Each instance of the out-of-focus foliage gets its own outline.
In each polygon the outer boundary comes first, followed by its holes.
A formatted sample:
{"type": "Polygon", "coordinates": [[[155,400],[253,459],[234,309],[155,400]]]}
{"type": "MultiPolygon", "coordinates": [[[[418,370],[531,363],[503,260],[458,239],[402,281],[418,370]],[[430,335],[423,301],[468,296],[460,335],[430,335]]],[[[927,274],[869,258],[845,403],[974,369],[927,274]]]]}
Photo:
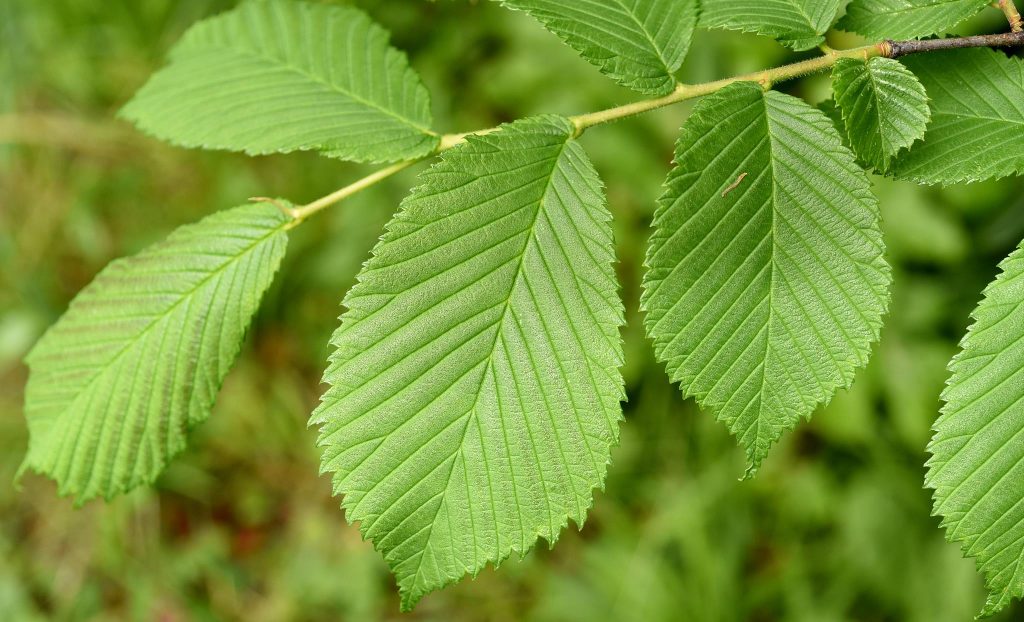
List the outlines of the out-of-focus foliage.
{"type": "MultiPolygon", "coordinates": [[[[160,64],[168,48],[194,20],[234,5],[229,0],[0,0],[0,298],[0,610],[5,620],[281,620],[886,620],[931,622],[969,620],[985,601],[981,578],[955,545],[945,543],[922,483],[927,439],[954,346],[996,265],[1024,236],[1024,183],[1012,180],[941,189],[875,179],[895,283],[890,313],[875,357],[853,387],[780,445],[755,481],[738,482],[744,459],[724,429],[681,397],[652,359],[637,311],[642,250],[685,105],[589,132],[583,139],[610,192],[629,327],[625,334],[628,404],[608,480],[582,532],[567,531],[554,551],[543,549],[425,599],[414,613],[401,618],[392,579],[379,555],[343,519],[326,477],[317,477],[318,454],[306,420],[320,393],[318,382],[342,296],[415,176],[406,173],[297,228],[278,283],[273,286],[212,415],[154,488],[75,511],[45,478],[27,477],[20,492],[9,484],[26,448],[21,358],[77,291],[111,259],[137,252],[176,227],[255,195],[285,196],[299,203],[324,194],[371,169],[305,154],[256,158],[181,150],[149,140],[114,118],[115,112],[160,64]]],[[[363,0],[358,4],[389,29],[433,93],[436,122],[442,131],[475,129],[542,112],[573,114],[629,101],[635,96],[615,85],[530,19],[489,3],[363,0]]],[[[774,42],[735,32],[699,32],[680,76],[691,83],[776,65],[796,56],[774,42]]],[[[781,86],[814,102],[828,97],[828,75],[781,86]]],[[[991,21],[975,21],[969,28],[1006,29],[989,10],[991,21]]],[[[839,35],[829,42],[843,48],[857,42],[839,35]]],[[[1024,616],[1019,604],[1000,619],[1024,616]]]]}

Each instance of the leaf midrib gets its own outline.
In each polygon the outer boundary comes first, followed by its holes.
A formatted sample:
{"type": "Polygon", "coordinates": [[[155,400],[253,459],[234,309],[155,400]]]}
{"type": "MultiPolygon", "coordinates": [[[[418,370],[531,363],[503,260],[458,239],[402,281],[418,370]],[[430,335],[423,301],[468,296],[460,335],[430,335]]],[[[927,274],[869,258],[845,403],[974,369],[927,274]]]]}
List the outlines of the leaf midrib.
{"type": "Polygon", "coordinates": [[[254,239],[253,243],[246,248],[240,253],[204,277],[191,288],[182,293],[181,297],[163,312],[157,315],[139,332],[127,340],[123,346],[105,362],[96,371],[80,388],[73,399],[62,407],[60,412],[56,417],[61,417],[86,393],[93,387],[96,382],[118,362],[123,355],[139,343],[156,325],[165,320],[181,305],[214,278],[219,276],[231,265],[242,259],[270,238],[282,231],[288,221],[284,221],[259,238],[254,239]]]}
{"type": "Polygon", "coordinates": [[[663,55],[662,51],[638,16],[627,6],[623,0],[612,0],[622,7],[623,11],[627,14],[638,27],[652,47],[653,51],[661,63],[663,68],[674,83],[676,82],[673,70],[669,68],[667,59],[663,55]]]}
{"type": "Polygon", "coordinates": [[[796,9],[798,13],[806,19],[810,30],[815,33],[816,36],[820,36],[817,25],[813,22],[811,17],[800,3],[796,0],[791,0],[792,6],[796,9]]]}
{"type": "MultiPolygon", "coordinates": [[[[262,54],[257,50],[245,47],[236,48],[219,41],[214,44],[197,45],[194,52],[197,56],[200,52],[212,51],[219,52],[231,52],[245,58],[255,59],[273,66],[283,68],[306,78],[326,88],[328,92],[344,95],[378,112],[395,119],[404,124],[429,136],[437,136],[436,132],[418,122],[406,117],[341,87],[311,73],[301,67],[269,54],[262,54]]],[[[408,75],[408,66],[403,70],[403,82],[408,75]]],[[[395,52],[389,47],[385,52],[386,56],[395,52]]],[[[183,54],[193,50],[186,50],[183,54]]]]}
{"type": "Polygon", "coordinates": [[[874,114],[876,121],[875,126],[878,136],[880,149],[882,152],[882,157],[880,161],[884,170],[886,168],[894,155],[890,154],[892,144],[887,138],[882,126],[883,115],[882,110],[883,98],[876,79],[876,74],[872,67],[871,61],[866,61],[864,65],[871,91],[870,96],[874,103],[874,114]],[[889,150],[885,147],[889,143],[889,150]]]}
{"type": "Polygon", "coordinates": [[[769,233],[771,240],[771,253],[770,257],[771,267],[768,278],[768,316],[765,339],[764,356],[761,368],[762,382],[758,393],[760,397],[758,413],[755,419],[755,455],[760,452],[759,443],[761,436],[762,420],[765,408],[765,399],[768,374],[767,370],[772,341],[772,326],[774,319],[773,303],[777,262],[776,258],[777,244],[776,224],[778,203],[777,190],[777,177],[774,153],[774,137],[772,133],[768,105],[767,93],[761,96],[765,132],[768,137],[769,159],[769,168],[771,180],[771,227],[769,233]]]}
{"type": "MultiPolygon", "coordinates": [[[[470,413],[457,449],[452,458],[448,476],[442,490],[443,496],[431,521],[426,537],[424,548],[421,552],[410,591],[414,591],[418,584],[423,563],[441,507],[445,505],[456,463],[461,456],[464,460],[463,452],[468,431],[475,420],[484,382],[491,371],[498,341],[502,333],[502,328],[514,293],[522,275],[525,259],[530,243],[536,237],[536,227],[552,186],[554,176],[571,138],[567,137],[559,149],[557,155],[552,158],[553,165],[544,190],[538,202],[534,217],[528,229],[515,273],[499,319],[495,323],[495,334],[485,368],[481,374],[473,407],[470,413]]],[[[513,493],[517,497],[514,473],[511,481],[513,493]]],[[[519,512],[520,522],[523,514],[519,512]]]]}

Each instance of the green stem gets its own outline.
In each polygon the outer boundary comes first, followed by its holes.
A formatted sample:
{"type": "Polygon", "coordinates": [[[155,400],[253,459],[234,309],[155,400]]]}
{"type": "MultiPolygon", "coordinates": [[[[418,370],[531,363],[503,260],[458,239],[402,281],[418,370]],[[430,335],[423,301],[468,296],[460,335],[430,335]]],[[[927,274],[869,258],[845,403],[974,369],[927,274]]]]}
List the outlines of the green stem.
{"type": "Polygon", "coordinates": [[[312,215],[388,178],[409,167],[425,158],[414,160],[404,161],[379,170],[374,173],[304,206],[291,209],[290,214],[295,220],[297,225],[312,215]]]}
{"type": "Polygon", "coordinates": [[[1005,14],[1013,32],[1017,33],[1024,31],[1024,21],[1013,0],[998,0],[995,6],[1005,14]]]}
{"type": "MultiPolygon", "coordinates": [[[[670,94],[662,97],[640,101],[600,111],[570,117],[578,136],[589,128],[634,116],[681,102],[715,93],[736,82],[747,81],[757,82],[767,89],[778,83],[829,69],[841,59],[869,59],[873,57],[899,58],[907,55],[944,49],[979,47],[1005,47],[1024,46],[1024,32],[1016,30],[1012,33],[967,37],[926,40],[896,41],[889,40],[877,44],[840,51],[830,49],[822,56],[775,68],[696,85],[679,84],[670,94]]],[[[467,137],[495,132],[497,127],[472,132],[444,135],[434,153],[414,160],[405,161],[380,170],[354,183],[306,205],[289,211],[298,224],[310,216],[339,202],[360,191],[384,180],[414,164],[452,148],[466,141],[467,137]]],[[[1013,2],[1005,1],[999,4],[1010,16],[1009,6],[1020,21],[1013,2]]]]}
{"type": "Polygon", "coordinates": [[[580,133],[591,127],[640,114],[687,100],[712,94],[736,82],[745,81],[758,82],[767,88],[774,84],[831,68],[840,58],[857,58],[866,59],[877,56],[886,56],[890,53],[888,41],[879,44],[841,51],[832,51],[822,56],[776,68],[696,85],[681,84],[669,95],[655,99],[641,101],[610,109],[576,116],[570,118],[580,133]]]}

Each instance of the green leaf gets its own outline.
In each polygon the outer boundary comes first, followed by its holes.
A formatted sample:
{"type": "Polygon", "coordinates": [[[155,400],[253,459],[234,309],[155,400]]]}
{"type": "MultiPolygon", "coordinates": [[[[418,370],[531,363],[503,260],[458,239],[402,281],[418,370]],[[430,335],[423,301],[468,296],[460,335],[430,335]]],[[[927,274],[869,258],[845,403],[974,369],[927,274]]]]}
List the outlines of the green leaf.
{"type": "Polygon", "coordinates": [[[1024,173],[1024,82],[1024,59],[1007,57],[1003,52],[987,49],[965,49],[936,52],[918,57],[909,57],[903,61],[919,77],[931,100],[931,120],[923,140],[895,160],[891,172],[898,178],[929,184],[951,184],[991,179],[1024,173]]]}
{"type": "Polygon", "coordinates": [[[378,162],[410,159],[432,153],[440,138],[429,129],[432,122],[428,93],[402,53],[388,46],[388,34],[363,13],[350,7],[256,0],[193,26],[170,53],[170,65],[155,74],[121,113],[145,132],[178,145],[261,154],[316,149],[334,157],[355,161],[378,162]]]}
{"type": "Polygon", "coordinates": [[[848,7],[846,14],[838,25],[839,29],[857,33],[874,40],[915,38],[936,34],[944,34],[961,22],[979,13],[992,0],[853,0],[848,7]]]}
{"type": "Polygon", "coordinates": [[[699,13],[698,0],[587,0],[572,2],[561,0],[501,0],[504,5],[530,14],[603,72],[622,85],[645,94],[662,95],[670,93],[677,85],[674,73],[681,65],[688,51],[699,13]]]}
{"type": "Polygon", "coordinates": [[[896,60],[876,57],[867,61],[852,59],[840,59],[834,67],[833,84],[837,103],[843,114],[847,137],[858,156],[877,170],[884,171],[893,157],[903,149],[908,147],[923,136],[930,116],[927,95],[924,88],[913,74],[896,60]]]}
{"type": "Polygon", "coordinates": [[[985,290],[984,299],[973,314],[974,322],[961,343],[962,351],[949,363],[952,376],[942,397],[945,402],[929,447],[930,456],[925,484],[934,490],[934,512],[941,517],[949,540],[962,542],[965,555],[975,557],[990,594],[982,615],[993,614],[1005,608],[1012,599],[1024,595],[1024,451],[1024,329],[1024,249],[1019,248],[1001,264],[1001,275],[985,290]]]}
{"type": "Polygon", "coordinates": [[[321,426],[322,470],[332,472],[335,492],[343,495],[348,520],[360,522],[363,535],[372,540],[396,576],[405,610],[423,596],[514,552],[525,553],[540,536],[553,543],[570,518],[580,526],[592,501],[593,488],[602,486],[611,447],[617,442],[623,394],[619,329],[624,313],[616,292],[611,226],[600,181],[564,118],[548,116],[520,121],[447,152],[403,204],[344,303],[347,308],[331,343],[336,347],[324,378],[331,385],[312,421],[321,426]]]}
{"type": "Polygon", "coordinates": [[[838,107],[833,98],[819,102],[816,106],[832,123],[834,127],[844,140],[844,145],[849,146],[845,122],[842,115],[842,111],[838,107]]]}
{"type": "Polygon", "coordinates": [[[824,35],[834,22],[843,0],[702,0],[701,26],[708,28],[722,28],[754,33],[774,38],[797,51],[812,48],[824,42],[824,35]]]}
{"type": "Polygon", "coordinates": [[[878,207],[865,175],[826,116],[795,97],[764,91],[752,82],[737,83],[702,101],[684,127],[665,193],[656,212],[642,299],[647,331],[673,382],[727,425],[744,448],[753,474],[776,439],[853,380],[856,368],[865,364],[888,302],[889,269],[883,257],[878,207]]]}
{"type": "Polygon", "coordinates": [[[57,481],[60,493],[73,495],[79,503],[100,495],[110,497],[155,480],[170,458],[183,450],[189,430],[207,418],[220,385],[238,353],[245,332],[285,253],[287,217],[268,205],[248,205],[213,215],[197,223],[179,228],[166,239],[135,256],[112,262],[74,299],[65,315],[46,333],[26,358],[30,371],[24,407],[30,434],[29,450],[22,468],[44,473],[57,481]]]}

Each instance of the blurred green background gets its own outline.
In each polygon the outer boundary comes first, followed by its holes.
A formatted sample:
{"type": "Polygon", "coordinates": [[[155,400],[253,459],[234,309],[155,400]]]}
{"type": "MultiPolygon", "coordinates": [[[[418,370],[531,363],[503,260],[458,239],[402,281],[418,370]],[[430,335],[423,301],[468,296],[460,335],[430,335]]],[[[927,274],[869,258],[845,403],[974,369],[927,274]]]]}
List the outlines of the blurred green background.
{"type": "MultiPolygon", "coordinates": [[[[893,302],[882,342],[853,387],[779,444],[756,480],[742,483],[743,458],[724,428],[681,398],[652,357],[636,312],[643,242],[686,106],[593,130],[583,140],[608,186],[630,326],[626,329],[628,405],[611,473],[583,530],[567,529],[554,551],[544,547],[425,599],[414,613],[402,616],[384,562],[345,520],[319,470],[313,432],[306,427],[343,293],[415,176],[415,169],[359,196],[298,228],[279,282],[269,294],[214,413],[154,488],[75,510],[43,477],[26,477],[20,490],[11,483],[28,441],[22,413],[24,354],[80,288],[111,259],[137,251],[180,225],[261,194],[310,201],[370,170],[306,154],[257,158],[182,150],[147,139],[114,116],[189,23],[234,5],[231,0],[0,0],[0,620],[406,620],[959,621],[972,619],[984,600],[981,580],[956,546],[944,542],[922,483],[926,446],[948,360],[996,263],[1024,237],[1024,182],[1013,180],[940,190],[876,179],[895,276],[893,302]]],[[[580,113],[633,100],[529,19],[487,2],[362,0],[357,3],[389,28],[431,88],[439,129],[450,132],[480,128],[541,112],[580,113]]],[[[700,34],[683,71],[685,81],[705,81],[800,58],[770,40],[716,31],[700,34]]],[[[826,75],[781,86],[815,103],[829,96],[826,75]]],[[[1001,14],[990,9],[963,30],[1004,31],[1001,14]]],[[[835,32],[829,43],[842,48],[858,42],[835,32]]],[[[1024,619],[1019,606],[1000,619],[1024,619]]]]}

